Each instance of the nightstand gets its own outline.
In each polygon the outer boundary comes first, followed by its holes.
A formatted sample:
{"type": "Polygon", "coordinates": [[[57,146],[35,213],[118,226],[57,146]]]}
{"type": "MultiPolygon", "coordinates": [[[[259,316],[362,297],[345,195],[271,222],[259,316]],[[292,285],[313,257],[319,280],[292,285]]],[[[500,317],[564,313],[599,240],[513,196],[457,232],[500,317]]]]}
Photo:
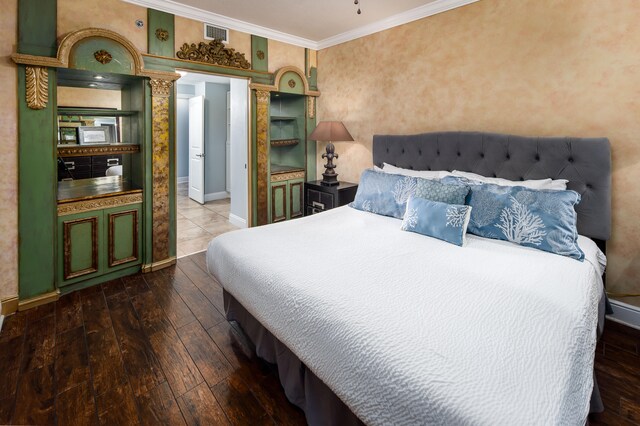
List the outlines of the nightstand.
{"type": "Polygon", "coordinates": [[[305,216],[317,213],[348,204],[354,200],[357,191],[358,185],[350,182],[341,182],[337,185],[331,186],[326,186],[322,185],[320,180],[315,181],[305,182],[305,190],[304,194],[305,206],[305,216]]]}

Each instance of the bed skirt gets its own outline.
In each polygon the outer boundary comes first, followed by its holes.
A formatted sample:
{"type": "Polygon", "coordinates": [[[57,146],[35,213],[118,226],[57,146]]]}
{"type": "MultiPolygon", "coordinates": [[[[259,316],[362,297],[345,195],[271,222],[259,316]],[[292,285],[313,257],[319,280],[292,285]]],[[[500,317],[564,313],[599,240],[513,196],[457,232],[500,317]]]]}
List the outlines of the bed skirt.
{"type": "MultiPolygon", "coordinates": [[[[330,388],[303,364],[300,360],[286,345],[281,342],[257,320],[227,291],[223,290],[224,306],[227,320],[237,322],[245,334],[255,346],[257,355],[268,362],[277,365],[280,382],[289,401],[303,410],[309,425],[337,425],[352,426],[364,424],[335,394],[330,388]]],[[[594,388],[590,403],[590,413],[598,413],[604,410],[594,372],[594,388]]],[[[604,316],[606,299],[604,297],[599,306],[599,336],[604,324],[604,316]]]]}
{"type": "Polygon", "coordinates": [[[255,346],[257,355],[266,361],[277,365],[280,382],[289,401],[303,410],[309,425],[337,425],[354,426],[363,424],[339,398],[335,395],[333,391],[303,364],[296,355],[292,352],[255,319],[233,296],[224,290],[223,294],[225,311],[227,319],[239,323],[243,331],[255,346]]]}

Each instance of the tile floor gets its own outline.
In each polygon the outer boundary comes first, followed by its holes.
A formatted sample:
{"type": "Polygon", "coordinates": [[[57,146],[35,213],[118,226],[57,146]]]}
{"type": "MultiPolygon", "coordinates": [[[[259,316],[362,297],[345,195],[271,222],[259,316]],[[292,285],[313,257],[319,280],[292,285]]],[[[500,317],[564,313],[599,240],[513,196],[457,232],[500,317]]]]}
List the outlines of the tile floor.
{"type": "Polygon", "coordinates": [[[177,187],[177,258],[205,250],[210,240],[216,236],[221,234],[238,228],[230,223],[228,219],[230,207],[230,199],[211,201],[202,205],[188,198],[188,183],[180,183],[177,187]]]}

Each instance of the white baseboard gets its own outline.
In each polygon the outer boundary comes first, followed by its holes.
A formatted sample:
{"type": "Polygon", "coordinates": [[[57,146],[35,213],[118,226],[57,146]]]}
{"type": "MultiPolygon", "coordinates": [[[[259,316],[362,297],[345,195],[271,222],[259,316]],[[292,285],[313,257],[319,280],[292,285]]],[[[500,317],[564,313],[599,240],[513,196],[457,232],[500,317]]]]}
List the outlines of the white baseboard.
{"type": "Polygon", "coordinates": [[[229,216],[229,222],[235,226],[239,227],[240,228],[246,228],[247,226],[246,220],[234,214],[230,213],[229,216]]]}
{"type": "Polygon", "coordinates": [[[225,191],[214,193],[209,193],[205,194],[204,198],[205,202],[218,200],[225,199],[230,197],[230,194],[225,191]]]}
{"type": "Polygon", "coordinates": [[[183,183],[188,183],[189,179],[189,177],[188,176],[185,176],[181,177],[177,177],[176,181],[177,181],[178,184],[183,183]]]}
{"type": "Polygon", "coordinates": [[[640,329],[640,308],[636,306],[630,305],[620,301],[614,300],[610,300],[614,313],[611,315],[607,315],[608,319],[624,324],[636,329],[640,329]]]}

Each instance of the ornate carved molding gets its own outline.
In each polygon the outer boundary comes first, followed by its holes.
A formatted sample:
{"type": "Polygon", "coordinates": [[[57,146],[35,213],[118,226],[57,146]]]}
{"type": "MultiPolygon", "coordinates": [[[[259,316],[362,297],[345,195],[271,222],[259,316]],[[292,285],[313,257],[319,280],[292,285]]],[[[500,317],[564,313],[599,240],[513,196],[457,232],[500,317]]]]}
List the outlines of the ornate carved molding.
{"type": "Polygon", "coordinates": [[[155,35],[157,39],[163,42],[167,41],[169,38],[169,31],[165,29],[161,28],[157,28],[155,32],[155,35]]]}
{"type": "Polygon", "coordinates": [[[139,203],[142,203],[143,199],[141,191],[140,193],[122,195],[111,197],[100,198],[82,201],[68,203],[58,204],[57,211],[58,209],[58,216],[63,216],[83,212],[107,208],[139,203]]]}
{"type": "Polygon", "coordinates": [[[261,104],[268,104],[270,100],[270,91],[256,90],[256,98],[258,103],[261,104]]]}
{"type": "Polygon", "coordinates": [[[311,96],[307,98],[308,116],[308,118],[312,119],[315,118],[315,104],[316,98],[311,96]]]}
{"type": "Polygon", "coordinates": [[[265,57],[265,52],[261,50],[257,50],[256,55],[257,56],[259,60],[263,60],[265,57]]]}
{"type": "Polygon", "coordinates": [[[216,39],[208,43],[203,42],[199,42],[198,45],[194,43],[189,44],[185,42],[176,55],[179,59],[203,62],[219,65],[243,69],[251,69],[251,64],[246,59],[244,54],[235,51],[235,49],[225,47],[221,41],[216,39]]]}
{"type": "Polygon", "coordinates": [[[320,92],[316,90],[310,90],[308,82],[303,72],[294,66],[288,66],[279,69],[275,74],[274,79],[274,83],[273,85],[257,83],[251,83],[250,88],[257,91],[268,91],[268,92],[280,90],[280,82],[281,80],[287,72],[293,72],[299,75],[303,85],[304,89],[303,94],[307,96],[311,96],[316,97],[320,96],[320,92]]]}
{"type": "Polygon", "coordinates": [[[174,82],[170,80],[156,79],[149,79],[149,83],[151,87],[152,95],[154,97],[168,97],[170,96],[173,83],[174,82]]]}
{"type": "Polygon", "coordinates": [[[295,88],[296,84],[295,80],[291,79],[289,79],[288,82],[288,86],[291,88],[295,88]]]}
{"type": "Polygon", "coordinates": [[[290,172],[274,174],[271,175],[271,182],[278,182],[285,181],[293,179],[304,178],[305,176],[305,172],[303,171],[296,171],[294,172],[290,172]]]}
{"type": "Polygon", "coordinates": [[[140,145],[120,145],[98,146],[73,146],[57,147],[58,155],[66,157],[82,156],[90,154],[114,154],[135,153],[140,152],[140,145]]]}
{"type": "Polygon", "coordinates": [[[113,58],[111,54],[107,51],[103,49],[102,49],[95,52],[94,53],[94,58],[100,63],[104,65],[105,65],[111,62],[113,58]]]}
{"type": "Polygon", "coordinates": [[[26,69],[26,101],[29,108],[38,110],[46,107],[48,100],[48,68],[27,66],[26,69]]]}

